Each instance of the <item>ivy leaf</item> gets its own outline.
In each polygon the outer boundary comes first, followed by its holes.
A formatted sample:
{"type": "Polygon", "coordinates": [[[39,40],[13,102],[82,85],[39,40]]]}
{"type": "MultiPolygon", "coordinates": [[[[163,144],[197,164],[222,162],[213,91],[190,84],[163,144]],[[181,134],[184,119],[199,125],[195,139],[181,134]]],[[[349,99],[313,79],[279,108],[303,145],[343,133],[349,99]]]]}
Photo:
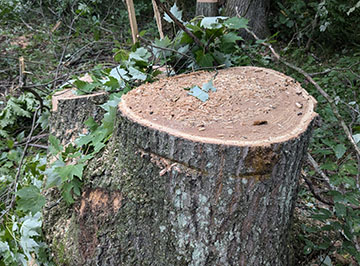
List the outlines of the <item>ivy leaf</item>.
{"type": "Polygon", "coordinates": [[[74,176],[77,176],[81,181],[82,177],[83,171],[85,165],[83,164],[74,164],[76,165],[71,164],[69,165],[65,165],[64,167],[58,168],[57,167],[55,171],[59,174],[63,182],[69,180],[71,180],[70,181],[74,179],[74,176]]]}
{"type": "Polygon", "coordinates": [[[33,215],[34,214],[38,212],[41,211],[42,207],[45,205],[46,201],[45,197],[41,194],[39,189],[35,186],[31,185],[32,186],[25,187],[16,192],[16,194],[19,198],[21,198],[16,201],[17,205],[17,209],[26,212],[30,211],[33,215]]]}
{"type": "Polygon", "coordinates": [[[235,43],[240,40],[243,40],[243,38],[235,33],[231,32],[230,33],[224,34],[221,39],[221,42],[224,43],[235,43]]]}
{"type": "Polygon", "coordinates": [[[244,18],[234,17],[228,19],[223,23],[227,28],[231,29],[235,29],[235,30],[247,28],[248,20],[244,18]]]}
{"type": "Polygon", "coordinates": [[[118,67],[116,67],[112,69],[111,70],[109,74],[109,76],[114,78],[118,80],[119,81],[124,79],[125,80],[130,80],[130,77],[126,74],[128,74],[126,70],[122,69],[119,65],[118,67]]]}
{"type": "Polygon", "coordinates": [[[50,188],[56,186],[60,186],[61,184],[61,179],[56,169],[59,168],[63,167],[65,164],[64,162],[60,160],[56,160],[51,166],[51,167],[46,169],[44,173],[47,176],[46,181],[46,188],[50,188]]]}
{"type": "Polygon", "coordinates": [[[81,192],[81,187],[82,183],[78,179],[74,179],[70,182],[68,182],[63,185],[62,194],[63,197],[65,201],[69,204],[71,204],[75,202],[73,198],[73,194],[80,196],[81,192]]]}
{"type": "Polygon", "coordinates": [[[340,144],[336,145],[334,149],[335,155],[338,158],[336,159],[340,159],[345,153],[347,149],[344,144],[340,144]]]}
{"type": "Polygon", "coordinates": [[[145,81],[147,77],[145,74],[133,67],[129,67],[129,73],[132,77],[133,80],[136,80],[145,81]]]}
{"type": "Polygon", "coordinates": [[[202,86],[202,90],[206,92],[209,92],[210,89],[213,93],[214,91],[215,93],[216,89],[213,84],[212,80],[211,80],[208,82],[203,84],[202,86]]]}
{"type": "Polygon", "coordinates": [[[52,155],[56,155],[62,151],[63,150],[63,146],[60,144],[60,140],[59,140],[54,136],[50,134],[49,137],[50,147],[49,145],[50,152],[52,155]]]}
{"type": "Polygon", "coordinates": [[[131,60],[140,61],[148,63],[148,59],[152,56],[151,55],[145,48],[141,47],[134,52],[130,53],[129,58],[131,60]]]}
{"type": "Polygon", "coordinates": [[[336,216],[340,218],[346,216],[346,206],[344,204],[338,203],[333,204],[335,205],[336,216]]]}
{"type": "Polygon", "coordinates": [[[39,234],[37,231],[41,229],[41,213],[39,212],[34,215],[35,216],[28,215],[24,217],[24,221],[20,229],[21,238],[19,243],[22,248],[25,255],[27,256],[28,260],[32,259],[30,253],[36,250],[36,248],[40,246],[39,245],[33,238],[35,236],[39,236],[39,234]]]}
{"type": "MultiPolygon", "coordinates": [[[[175,17],[177,19],[182,22],[182,11],[177,8],[176,3],[171,7],[170,11],[175,17]]],[[[165,13],[164,20],[165,20],[170,23],[173,23],[173,20],[166,14],[165,13]]]]}
{"type": "Polygon", "coordinates": [[[196,55],[196,60],[198,64],[202,67],[212,67],[213,65],[214,59],[212,55],[208,53],[206,54],[201,50],[200,50],[195,53],[196,55]]]}
{"type": "Polygon", "coordinates": [[[169,51],[167,51],[160,49],[161,48],[166,48],[170,46],[171,45],[171,41],[169,37],[167,36],[163,37],[165,38],[159,39],[155,39],[154,44],[155,45],[160,48],[156,48],[154,47],[152,48],[155,56],[158,57],[162,54],[165,54],[163,55],[168,56],[172,53],[169,51]]]}
{"type": "Polygon", "coordinates": [[[357,142],[357,145],[360,141],[360,134],[355,134],[352,136],[356,144],[357,142]]]}
{"type": "Polygon", "coordinates": [[[90,116],[85,122],[84,124],[88,127],[90,131],[95,131],[99,126],[96,122],[92,116],[90,116]]]}
{"type": "Polygon", "coordinates": [[[228,17],[218,16],[216,17],[206,17],[201,20],[200,26],[207,29],[218,29],[222,27],[221,23],[219,23],[219,20],[223,20],[227,18],[228,17]]]}
{"type": "Polygon", "coordinates": [[[198,86],[193,86],[195,87],[190,88],[190,92],[188,94],[193,96],[197,98],[203,102],[205,102],[209,97],[208,93],[207,93],[199,88],[198,86]]]}

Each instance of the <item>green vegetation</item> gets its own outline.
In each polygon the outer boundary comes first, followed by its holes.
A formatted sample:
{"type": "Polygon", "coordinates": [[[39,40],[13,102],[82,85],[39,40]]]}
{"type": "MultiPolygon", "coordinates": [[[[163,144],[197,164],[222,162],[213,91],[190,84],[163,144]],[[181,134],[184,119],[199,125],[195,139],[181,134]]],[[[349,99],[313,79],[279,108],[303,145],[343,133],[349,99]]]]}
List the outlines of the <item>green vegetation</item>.
{"type": "MultiPolygon", "coordinates": [[[[0,265],[26,265],[29,260],[39,264],[52,265],[50,253],[41,234],[41,209],[45,203],[43,189],[56,185],[62,192],[63,200],[70,204],[80,195],[83,171],[88,160],[104,147],[112,133],[117,104],[123,94],[142,83],[153,81],[159,73],[158,66],[165,66],[168,75],[203,69],[211,70],[224,67],[244,65],[264,66],[278,70],[297,79],[309,93],[317,99],[320,118],[316,126],[302,175],[299,198],[296,211],[300,220],[296,221],[293,239],[296,243],[295,256],[298,265],[309,265],[315,263],[325,265],[355,265],[360,262],[360,157],[349,137],[360,147],[360,15],[360,2],[340,0],[323,1],[277,0],[272,3],[270,26],[274,35],[267,40],[244,42],[237,30],[247,28],[247,20],[240,18],[195,18],[186,24],[187,29],[194,34],[201,44],[179,29],[168,16],[168,36],[161,40],[156,38],[157,34],[150,1],[135,1],[135,9],[139,18],[140,37],[140,43],[131,46],[126,6],[121,2],[108,0],[74,1],[45,0],[40,6],[37,1],[13,0],[0,0],[0,265]],[[48,133],[50,98],[60,86],[77,86],[77,91],[84,94],[99,90],[105,90],[111,93],[110,100],[102,106],[106,113],[100,125],[90,118],[86,121],[90,134],[79,137],[74,145],[62,147],[57,139],[48,133]],[[330,101],[302,74],[276,60],[264,44],[272,44],[284,60],[302,68],[330,96],[330,101]],[[79,79],[85,73],[89,73],[94,82],[86,82],[79,79]],[[47,163],[46,157],[47,149],[55,159],[51,164],[47,163]],[[349,129],[348,134],[344,133],[344,126],[349,129]],[[339,112],[338,117],[334,112],[334,108],[339,112]]],[[[211,83],[189,88],[191,94],[202,100],[206,100],[208,90],[215,90],[211,83]]],[[[182,21],[181,11],[175,7],[171,10],[178,20],[182,21]]]]}

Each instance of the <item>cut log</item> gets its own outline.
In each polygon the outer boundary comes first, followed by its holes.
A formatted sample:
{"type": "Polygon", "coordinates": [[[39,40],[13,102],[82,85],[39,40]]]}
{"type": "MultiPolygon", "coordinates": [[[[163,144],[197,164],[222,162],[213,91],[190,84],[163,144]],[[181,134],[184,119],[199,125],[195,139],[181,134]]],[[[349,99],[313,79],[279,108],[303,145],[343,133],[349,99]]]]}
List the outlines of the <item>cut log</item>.
{"type": "Polygon", "coordinates": [[[57,217],[50,227],[45,220],[44,229],[58,263],[69,265],[290,265],[288,236],[298,187],[298,177],[311,134],[312,124],[316,116],[314,109],[316,101],[291,78],[272,70],[253,67],[242,67],[212,72],[200,72],[168,78],[151,84],[145,84],[125,95],[119,105],[117,127],[106,150],[89,164],[85,174],[85,187],[81,197],[71,209],[62,209],[58,205],[48,211],[48,217],[57,217]],[[209,99],[204,102],[189,94],[189,89],[196,85],[200,87],[212,79],[216,92],[209,92],[209,99]]]}
{"type": "Polygon", "coordinates": [[[218,0],[197,0],[196,7],[196,15],[199,16],[209,17],[213,17],[218,15],[218,0]]]}

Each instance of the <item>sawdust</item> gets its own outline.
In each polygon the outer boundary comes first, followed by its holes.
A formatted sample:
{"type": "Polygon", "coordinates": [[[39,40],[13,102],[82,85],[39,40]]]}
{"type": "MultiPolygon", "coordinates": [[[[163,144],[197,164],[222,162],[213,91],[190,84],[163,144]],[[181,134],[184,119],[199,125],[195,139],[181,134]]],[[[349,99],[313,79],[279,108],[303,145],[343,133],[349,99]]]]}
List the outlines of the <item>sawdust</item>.
{"type": "Polygon", "coordinates": [[[199,72],[167,78],[150,84],[145,84],[130,92],[122,98],[119,108],[123,114],[140,123],[182,137],[208,142],[242,145],[277,142],[296,136],[305,130],[310,122],[316,114],[313,110],[316,102],[294,79],[273,70],[255,67],[238,67],[218,71],[215,78],[216,72],[199,72]],[[201,86],[215,77],[213,81],[216,92],[210,92],[208,101],[203,102],[193,96],[189,95],[186,89],[195,85],[201,86]]]}

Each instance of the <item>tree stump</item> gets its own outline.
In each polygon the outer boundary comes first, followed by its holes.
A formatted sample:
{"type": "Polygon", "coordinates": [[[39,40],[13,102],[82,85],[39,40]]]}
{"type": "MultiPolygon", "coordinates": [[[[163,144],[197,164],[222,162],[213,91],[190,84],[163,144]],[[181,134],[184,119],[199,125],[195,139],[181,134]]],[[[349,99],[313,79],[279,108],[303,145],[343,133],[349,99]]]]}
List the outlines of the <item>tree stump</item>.
{"type": "Polygon", "coordinates": [[[201,15],[207,17],[213,17],[218,15],[218,0],[197,0],[196,7],[196,14],[197,16],[201,15]]]}
{"type": "Polygon", "coordinates": [[[61,226],[61,230],[50,231],[46,223],[44,228],[58,262],[67,265],[290,265],[288,236],[298,187],[298,177],[311,134],[312,124],[316,116],[314,109],[316,101],[291,78],[272,70],[253,67],[241,67],[211,72],[198,72],[169,78],[150,84],[145,84],[125,95],[119,105],[117,127],[106,150],[89,164],[85,176],[85,186],[81,198],[71,209],[60,209],[56,207],[49,212],[61,213],[52,227],[61,226]],[[204,102],[188,94],[188,88],[212,81],[217,91],[209,93],[209,99],[204,102]]]}

